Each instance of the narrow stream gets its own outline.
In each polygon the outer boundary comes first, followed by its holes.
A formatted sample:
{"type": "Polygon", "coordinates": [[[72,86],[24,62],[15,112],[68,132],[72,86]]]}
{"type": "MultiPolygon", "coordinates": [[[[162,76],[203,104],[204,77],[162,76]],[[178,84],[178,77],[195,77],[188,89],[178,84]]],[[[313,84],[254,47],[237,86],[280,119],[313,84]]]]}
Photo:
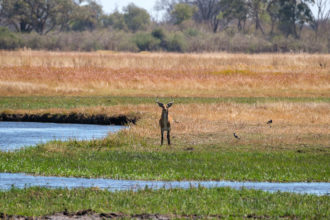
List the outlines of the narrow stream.
{"type": "Polygon", "coordinates": [[[97,139],[106,137],[108,133],[112,132],[116,132],[123,128],[123,126],[108,126],[102,125],[80,124],[71,124],[49,123],[25,122],[0,122],[0,151],[10,151],[15,150],[21,148],[25,146],[30,146],[42,143],[53,140],[61,140],[63,141],[71,139],[80,140],[86,140],[97,139]]]}
{"type": "Polygon", "coordinates": [[[303,182],[289,183],[252,182],[215,181],[148,181],[126,180],[118,180],[98,178],[94,179],[66,177],[53,177],[35,176],[18,173],[0,173],[0,190],[8,190],[13,187],[21,188],[37,186],[51,188],[80,188],[97,187],[101,189],[105,189],[110,191],[133,190],[143,189],[146,187],[153,189],[168,188],[179,188],[186,189],[200,186],[208,188],[217,187],[230,187],[235,189],[239,189],[243,188],[261,190],[271,192],[277,192],[277,191],[303,194],[326,195],[330,195],[330,183],[307,183],[303,182]]]}

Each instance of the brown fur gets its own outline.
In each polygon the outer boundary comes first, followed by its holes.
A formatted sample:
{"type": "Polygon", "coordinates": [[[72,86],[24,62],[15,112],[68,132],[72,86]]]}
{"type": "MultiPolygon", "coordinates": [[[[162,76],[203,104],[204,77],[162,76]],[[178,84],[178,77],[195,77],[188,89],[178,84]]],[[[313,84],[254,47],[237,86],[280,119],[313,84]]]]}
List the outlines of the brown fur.
{"type": "Polygon", "coordinates": [[[166,106],[162,103],[157,102],[158,106],[162,108],[162,112],[161,117],[159,121],[159,123],[161,130],[161,145],[163,145],[163,139],[164,131],[167,131],[167,135],[168,145],[170,145],[170,135],[172,119],[168,114],[168,109],[172,106],[173,102],[166,104],[166,106]]]}

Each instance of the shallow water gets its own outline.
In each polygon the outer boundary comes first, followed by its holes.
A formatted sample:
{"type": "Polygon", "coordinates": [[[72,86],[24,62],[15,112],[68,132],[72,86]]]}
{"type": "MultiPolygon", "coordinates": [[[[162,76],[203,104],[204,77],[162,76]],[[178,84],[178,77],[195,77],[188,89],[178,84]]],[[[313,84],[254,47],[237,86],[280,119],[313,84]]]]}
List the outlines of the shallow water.
{"type": "Polygon", "coordinates": [[[82,140],[89,140],[94,139],[103,138],[110,132],[115,132],[123,128],[123,126],[108,126],[102,125],[80,124],[71,124],[49,123],[25,122],[0,122],[0,151],[9,151],[18,149],[27,146],[35,145],[40,143],[44,143],[48,141],[55,140],[61,140],[63,141],[71,139],[82,140]]]}
{"type": "Polygon", "coordinates": [[[51,188],[78,188],[97,187],[101,189],[106,189],[110,191],[133,190],[143,189],[146,187],[154,189],[167,188],[165,189],[174,188],[181,188],[186,189],[200,186],[208,188],[215,187],[230,187],[236,189],[240,189],[243,187],[249,189],[254,189],[272,192],[277,192],[277,191],[303,194],[326,195],[330,195],[330,183],[307,183],[303,182],[291,183],[281,183],[259,182],[243,182],[221,181],[146,181],[124,180],[116,180],[99,178],[95,179],[64,177],[54,177],[34,176],[17,173],[0,173],[0,190],[8,190],[13,187],[21,188],[37,186],[51,188]]]}

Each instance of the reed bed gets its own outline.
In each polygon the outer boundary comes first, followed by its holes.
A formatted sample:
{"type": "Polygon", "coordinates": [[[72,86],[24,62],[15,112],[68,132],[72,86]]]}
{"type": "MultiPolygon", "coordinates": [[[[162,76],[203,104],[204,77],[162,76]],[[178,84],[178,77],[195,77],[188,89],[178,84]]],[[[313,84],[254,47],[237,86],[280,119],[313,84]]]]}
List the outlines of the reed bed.
{"type": "Polygon", "coordinates": [[[219,53],[191,54],[157,53],[117,53],[109,51],[102,51],[89,53],[73,52],[58,52],[28,51],[0,51],[0,95],[5,96],[30,95],[101,95],[124,96],[162,96],[185,97],[221,97],[225,96],[242,97],[330,97],[330,55],[290,54],[260,54],[256,55],[219,53]]]}

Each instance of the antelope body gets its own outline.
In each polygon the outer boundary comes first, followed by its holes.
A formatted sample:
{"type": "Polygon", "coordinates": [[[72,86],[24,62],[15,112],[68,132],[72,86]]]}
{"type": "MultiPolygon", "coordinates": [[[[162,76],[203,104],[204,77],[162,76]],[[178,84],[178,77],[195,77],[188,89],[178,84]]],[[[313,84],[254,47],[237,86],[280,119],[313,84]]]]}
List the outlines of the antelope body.
{"type": "Polygon", "coordinates": [[[171,124],[172,120],[170,116],[169,118],[168,111],[168,109],[172,106],[173,102],[171,102],[165,105],[164,104],[157,101],[156,103],[162,108],[162,112],[161,117],[159,121],[159,123],[161,130],[161,145],[163,145],[164,130],[165,131],[167,131],[167,137],[168,145],[170,145],[171,144],[170,139],[171,124]]]}

